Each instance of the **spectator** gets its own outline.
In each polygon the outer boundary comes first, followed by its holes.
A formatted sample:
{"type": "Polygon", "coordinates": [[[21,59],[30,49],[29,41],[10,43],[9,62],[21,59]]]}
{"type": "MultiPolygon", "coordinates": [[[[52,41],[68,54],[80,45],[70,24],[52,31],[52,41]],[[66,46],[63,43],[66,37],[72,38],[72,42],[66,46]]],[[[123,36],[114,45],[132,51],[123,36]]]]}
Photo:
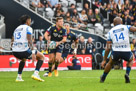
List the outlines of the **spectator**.
{"type": "MultiPolygon", "coordinates": [[[[132,43],[131,43],[131,51],[133,52],[133,56],[134,56],[134,58],[136,58],[136,40],[135,39],[132,39],[132,43]]],[[[135,60],[136,60],[136,59],[135,60]]]]}
{"type": "Polygon", "coordinates": [[[70,16],[73,16],[74,8],[75,10],[75,5],[73,4],[71,4],[70,9],[68,9],[69,14],[70,12],[70,16]]]}
{"type": "Polygon", "coordinates": [[[92,39],[93,38],[89,37],[87,42],[86,45],[86,49],[85,54],[89,54],[93,55],[95,51],[95,47],[93,41],[92,43],[92,39]]]}
{"type": "Polygon", "coordinates": [[[130,25],[131,25],[131,16],[129,16],[129,12],[126,10],[124,14],[123,23],[123,24],[130,25]]]}
{"type": "Polygon", "coordinates": [[[103,25],[103,17],[101,13],[99,13],[99,9],[95,9],[95,15],[97,24],[98,23],[102,23],[103,25]]]}
{"type": "Polygon", "coordinates": [[[133,26],[135,26],[136,28],[136,19],[133,26]]]}
{"type": "MultiPolygon", "coordinates": [[[[114,0],[117,5],[119,1],[119,0],[114,0]]],[[[124,0],[120,0],[121,3],[122,4],[124,4],[124,0]]]]}
{"type": "Polygon", "coordinates": [[[85,54],[85,41],[83,36],[81,36],[79,42],[77,52],[77,54],[85,54]]]}
{"type": "Polygon", "coordinates": [[[35,7],[39,8],[43,8],[45,6],[39,1],[41,0],[32,0],[32,6],[35,7]]]}
{"type": "Polygon", "coordinates": [[[88,23],[92,23],[94,25],[96,22],[96,18],[93,13],[92,9],[89,9],[88,16],[88,23]]]}
{"type": "Polygon", "coordinates": [[[84,10],[86,11],[86,15],[87,13],[88,15],[89,7],[88,3],[85,3],[84,8],[84,10]]]}
{"type": "Polygon", "coordinates": [[[79,13],[79,19],[80,23],[82,23],[86,25],[88,20],[88,18],[86,14],[86,11],[84,10],[83,9],[80,15],[79,13]]]}
{"type": "Polygon", "coordinates": [[[129,1],[130,0],[126,0],[124,6],[125,4],[125,9],[128,9],[130,4],[129,1]]]}
{"type": "Polygon", "coordinates": [[[118,10],[116,9],[114,9],[112,13],[112,14],[114,18],[118,16],[118,10]]]}
{"type": "Polygon", "coordinates": [[[62,15],[64,18],[65,13],[63,9],[62,8],[61,4],[59,3],[56,8],[55,13],[55,15],[59,15],[57,14],[59,11],[61,17],[62,15]]]}
{"type": "Polygon", "coordinates": [[[107,11],[109,13],[113,12],[112,11],[111,8],[111,4],[109,4],[111,3],[107,4],[107,8],[104,10],[107,11]]]}
{"type": "Polygon", "coordinates": [[[79,21],[79,17],[78,13],[76,9],[74,9],[73,12],[72,17],[72,21],[76,23],[79,21]]]}
{"type": "Polygon", "coordinates": [[[40,51],[41,52],[45,50],[45,44],[44,46],[43,36],[39,36],[39,41],[36,42],[36,46],[39,52],[40,51]]]}
{"type": "Polygon", "coordinates": [[[121,10],[121,5],[122,7],[121,0],[118,0],[118,4],[117,5],[119,10],[121,10]]]}
{"type": "Polygon", "coordinates": [[[73,57],[72,62],[72,66],[67,66],[69,70],[81,70],[81,66],[80,61],[76,58],[78,57],[73,56],[72,59],[73,57]]]}
{"type": "Polygon", "coordinates": [[[119,10],[116,3],[114,3],[113,6],[112,10],[115,10],[116,9],[118,13],[119,10]]]}
{"type": "Polygon", "coordinates": [[[65,21],[67,18],[68,17],[72,18],[70,16],[70,12],[67,12],[64,18],[65,21]]]}
{"type": "Polygon", "coordinates": [[[58,0],[47,0],[48,5],[52,8],[52,9],[57,7],[58,5],[58,0]]]}

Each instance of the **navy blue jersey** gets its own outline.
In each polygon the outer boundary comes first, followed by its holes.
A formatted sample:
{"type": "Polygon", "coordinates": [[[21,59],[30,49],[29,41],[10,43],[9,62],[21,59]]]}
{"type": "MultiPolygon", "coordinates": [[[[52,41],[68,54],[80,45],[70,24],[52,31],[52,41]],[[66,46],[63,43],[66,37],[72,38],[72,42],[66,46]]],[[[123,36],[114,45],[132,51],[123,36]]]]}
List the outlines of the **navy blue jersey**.
{"type": "Polygon", "coordinates": [[[71,46],[73,42],[74,41],[78,39],[78,38],[74,32],[70,31],[68,35],[67,33],[67,40],[64,44],[64,49],[63,50],[64,52],[69,51],[70,51],[70,50],[72,46],[71,46]]]}
{"type": "Polygon", "coordinates": [[[67,33],[65,28],[57,29],[56,25],[53,25],[49,28],[48,29],[46,32],[48,32],[51,37],[51,41],[60,41],[64,38],[62,37],[67,37],[67,33]]]}

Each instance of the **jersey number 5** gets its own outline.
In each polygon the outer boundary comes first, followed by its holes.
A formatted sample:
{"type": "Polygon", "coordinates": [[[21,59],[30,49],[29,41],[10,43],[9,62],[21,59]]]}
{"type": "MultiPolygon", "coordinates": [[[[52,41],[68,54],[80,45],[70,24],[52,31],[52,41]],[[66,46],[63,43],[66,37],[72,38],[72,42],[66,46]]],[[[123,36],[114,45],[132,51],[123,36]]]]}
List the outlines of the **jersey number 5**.
{"type": "Polygon", "coordinates": [[[121,33],[118,38],[117,34],[115,34],[116,40],[117,42],[119,39],[123,39],[123,41],[125,37],[124,36],[122,32],[121,33]]]}

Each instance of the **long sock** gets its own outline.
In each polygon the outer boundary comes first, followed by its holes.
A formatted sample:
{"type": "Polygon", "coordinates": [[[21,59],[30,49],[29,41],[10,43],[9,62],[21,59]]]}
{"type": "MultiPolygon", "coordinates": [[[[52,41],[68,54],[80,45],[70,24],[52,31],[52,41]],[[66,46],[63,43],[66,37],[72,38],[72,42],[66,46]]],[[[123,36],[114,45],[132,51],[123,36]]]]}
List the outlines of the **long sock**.
{"type": "Polygon", "coordinates": [[[104,71],[103,76],[105,79],[106,77],[108,74],[109,73],[105,73],[104,71]]]}
{"type": "Polygon", "coordinates": [[[49,70],[50,73],[52,68],[52,63],[48,62],[49,70]]]}
{"type": "Polygon", "coordinates": [[[126,72],[126,74],[130,75],[129,74],[131,70],[131,67],[127,67],[126,72]]]}
{"type": "Polygon", "coordinates": [[[34,70],[39,71],[43,63],[43,61],[42,60],[38,60],[37,64],[36,65],[36,69],[34,70]]]}
{"type": "Polygon", "coordinates": [[[55,70],[57,70],[59,63],[60,62],[55,62],[55,70]]]}
{"type": "Polygon", "coordinates": [[[18,74],[22,74],[23,69],[25,65],[25,62],[23,61],[22,60],[19,64],[18,74]]]}

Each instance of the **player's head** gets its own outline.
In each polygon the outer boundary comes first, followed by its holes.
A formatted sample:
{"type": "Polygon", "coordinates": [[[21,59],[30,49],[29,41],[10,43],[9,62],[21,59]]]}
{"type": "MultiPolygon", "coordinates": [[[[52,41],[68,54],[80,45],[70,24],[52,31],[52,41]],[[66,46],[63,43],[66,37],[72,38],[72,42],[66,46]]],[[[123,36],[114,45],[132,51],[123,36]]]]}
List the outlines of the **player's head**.
{"type": "Polygon", "coordinates": [[[66,29],[67,30],[71,29],[70,28],[70,24],[69,23],[65,23],[64,26],[66,29]]]}
{"type": "Polygon", "coordinates": [[[56,21],[56,25],[60,28],[64,27],[63,26],[63,22],[64,24],[63,19],[62,17],[57,17],[56,21]]]}
{"type": "Polygon", "coordinates": [[[26,24],[30,26],[31,24],[31,17],[28,15],[22,15],[20,18],[20,23],[22,24],[26,24]]]}
{"type": "Polygon", "coordinates": [[[113,20],[114,26],[121,24],[122,24],[122,19],[119,17],[114,18],[114,22],[113,20]]]}

